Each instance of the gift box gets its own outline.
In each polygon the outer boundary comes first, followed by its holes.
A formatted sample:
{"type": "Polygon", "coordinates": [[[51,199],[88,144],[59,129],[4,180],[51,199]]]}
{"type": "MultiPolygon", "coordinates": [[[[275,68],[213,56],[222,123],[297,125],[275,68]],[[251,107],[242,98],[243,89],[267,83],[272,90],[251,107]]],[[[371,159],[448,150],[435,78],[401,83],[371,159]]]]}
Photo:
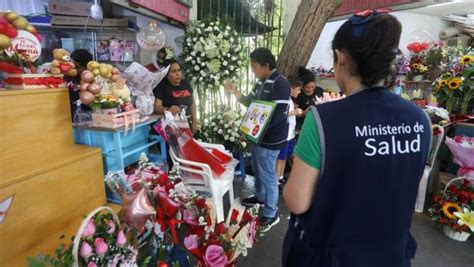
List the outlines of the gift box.
{"type": "Polygon", "coordinates": [[[52,88],[65,87],[64,79],[63,78],[63,74],[56,75],[48,74],[14,74],[6,73],[4,77],[5,86],[9,89],[37,89],[52,88]]]}
{"type": "Polygon", "coordinates": [[[131,124],[133,128],[134,125],[140,121],[139,111],[136,109],[130,111],[113,114],[108,114],[92,113],[92,126],[94,127],[109,128],[114,129],[122,127],[128,128],[131,124]]]}

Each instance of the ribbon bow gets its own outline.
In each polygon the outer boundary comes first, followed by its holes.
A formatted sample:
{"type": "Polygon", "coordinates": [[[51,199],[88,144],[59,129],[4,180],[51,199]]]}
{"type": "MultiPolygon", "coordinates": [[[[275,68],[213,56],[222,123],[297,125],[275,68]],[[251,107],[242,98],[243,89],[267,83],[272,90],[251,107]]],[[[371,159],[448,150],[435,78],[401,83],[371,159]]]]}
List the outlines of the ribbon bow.
{"type": "Polygon", "coordinates": [[[391,11],[388,9],[371,9],[369,10],[357,11],[349,20],[353,27],[353,35],[360,38],[364,32],[365,28],[365,24],[369,22],[374,18],[383,13],[388,13],[391,11]]]}

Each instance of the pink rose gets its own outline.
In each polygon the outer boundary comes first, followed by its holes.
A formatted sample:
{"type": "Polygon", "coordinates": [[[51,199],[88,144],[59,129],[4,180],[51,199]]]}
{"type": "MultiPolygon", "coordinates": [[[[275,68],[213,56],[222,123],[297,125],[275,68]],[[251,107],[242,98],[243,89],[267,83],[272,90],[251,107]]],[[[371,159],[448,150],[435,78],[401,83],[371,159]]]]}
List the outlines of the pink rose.
{"type": "Polygon", "coordinates": [[[197,215],[195,211],[192,209],[184,209],[183,214],[183,220],[187,223],[193,225],[198,225],[197,215]]]}
{"type": "Polygon", "coordinates": [[[198,247],[198,236],[194,234],[193,234],[186,237],[185,236],[184,243],[185,247],[189,250],[192,250],[198,247]]]}
{"type": "Polygon", "coordinates": [[[108,221],[107,226],[107,233],[109,234],[113,234],[115,232],[116,226],[114,221],[113,220],[109,220],[111,221],[108,221]]]}
{"type": "Polygon", "coordinates": [[[108,247],[103,238],[96,238],[94,242],[96,253],[100,256],[104,255],[107,252],[108,248],[108,247]]]}
{"type": "Polygon", "coordinates": [[[82,244],[80,251],[80,256],[86,259],[92,254],[92,247],[85,241],[83,241],[82,244]]]}
{"type": "Polygon", "coordinates": [[[96,263],[94,262],[89,262],[87,266],[88,267],[97,267],[96,263]]]}
{"type": "Polygon", "coordinates": [[[122,229],[118,232],[116,244],[119,246],[123,246],[126,242],[127,240],[125,235],[122,229]]]}
{"type": "Polygon", "coordinates": [[[204,259],[206,266],[219,267],[224,267],[227,263],[228,259],[226,253],[225,255],[224,250],[221,246],[217,245],[210,245],[206,250],[205,254],[204,259]]]}
{"type": "Polygon", "coordinates": [[[91,236],[94,235],[96,230],[95,227],[94,221],[92,220],[93,219],[89,220],[84,229],[83,234],[82,232],[82,237],[86,238],[91,236]]]}

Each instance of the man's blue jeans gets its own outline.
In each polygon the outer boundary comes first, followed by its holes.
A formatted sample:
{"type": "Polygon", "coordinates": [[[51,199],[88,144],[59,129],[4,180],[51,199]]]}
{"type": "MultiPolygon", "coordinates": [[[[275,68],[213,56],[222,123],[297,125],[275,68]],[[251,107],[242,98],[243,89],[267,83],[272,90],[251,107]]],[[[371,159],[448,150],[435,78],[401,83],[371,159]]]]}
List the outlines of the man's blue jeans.
{"type": "Polygon", "coordinates": [[[255,185],[256,197],[259,201],[264,202],[265,206],[263,210],[262,216],[267,217],[273,217],[277,214],[279,193],[276,175],[276,161],[280,150],[272,150],[253,144],[252,147],[251,162],[251,166],[255,176],[255,185]]]}

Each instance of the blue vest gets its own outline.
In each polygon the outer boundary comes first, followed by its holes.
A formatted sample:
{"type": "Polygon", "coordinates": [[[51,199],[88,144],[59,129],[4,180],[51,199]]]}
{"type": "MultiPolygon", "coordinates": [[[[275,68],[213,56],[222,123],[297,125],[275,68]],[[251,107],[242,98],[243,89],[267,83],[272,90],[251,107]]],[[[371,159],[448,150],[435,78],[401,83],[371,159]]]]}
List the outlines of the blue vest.
{"type": "Polygon", "coordinates": [[[310,209],[304,214],[292,217],[284,244],[283,266],[360,267],[409,267],[416,250],[416,243],[409,232],[419,183],[428,155],[431,137],[431,124],[424,112],[413,104],[381,87],[364,90],[347,98],[335,102],[319,105],[313,109],[320,135],[322,156],[321,173],[310,209]]]}

